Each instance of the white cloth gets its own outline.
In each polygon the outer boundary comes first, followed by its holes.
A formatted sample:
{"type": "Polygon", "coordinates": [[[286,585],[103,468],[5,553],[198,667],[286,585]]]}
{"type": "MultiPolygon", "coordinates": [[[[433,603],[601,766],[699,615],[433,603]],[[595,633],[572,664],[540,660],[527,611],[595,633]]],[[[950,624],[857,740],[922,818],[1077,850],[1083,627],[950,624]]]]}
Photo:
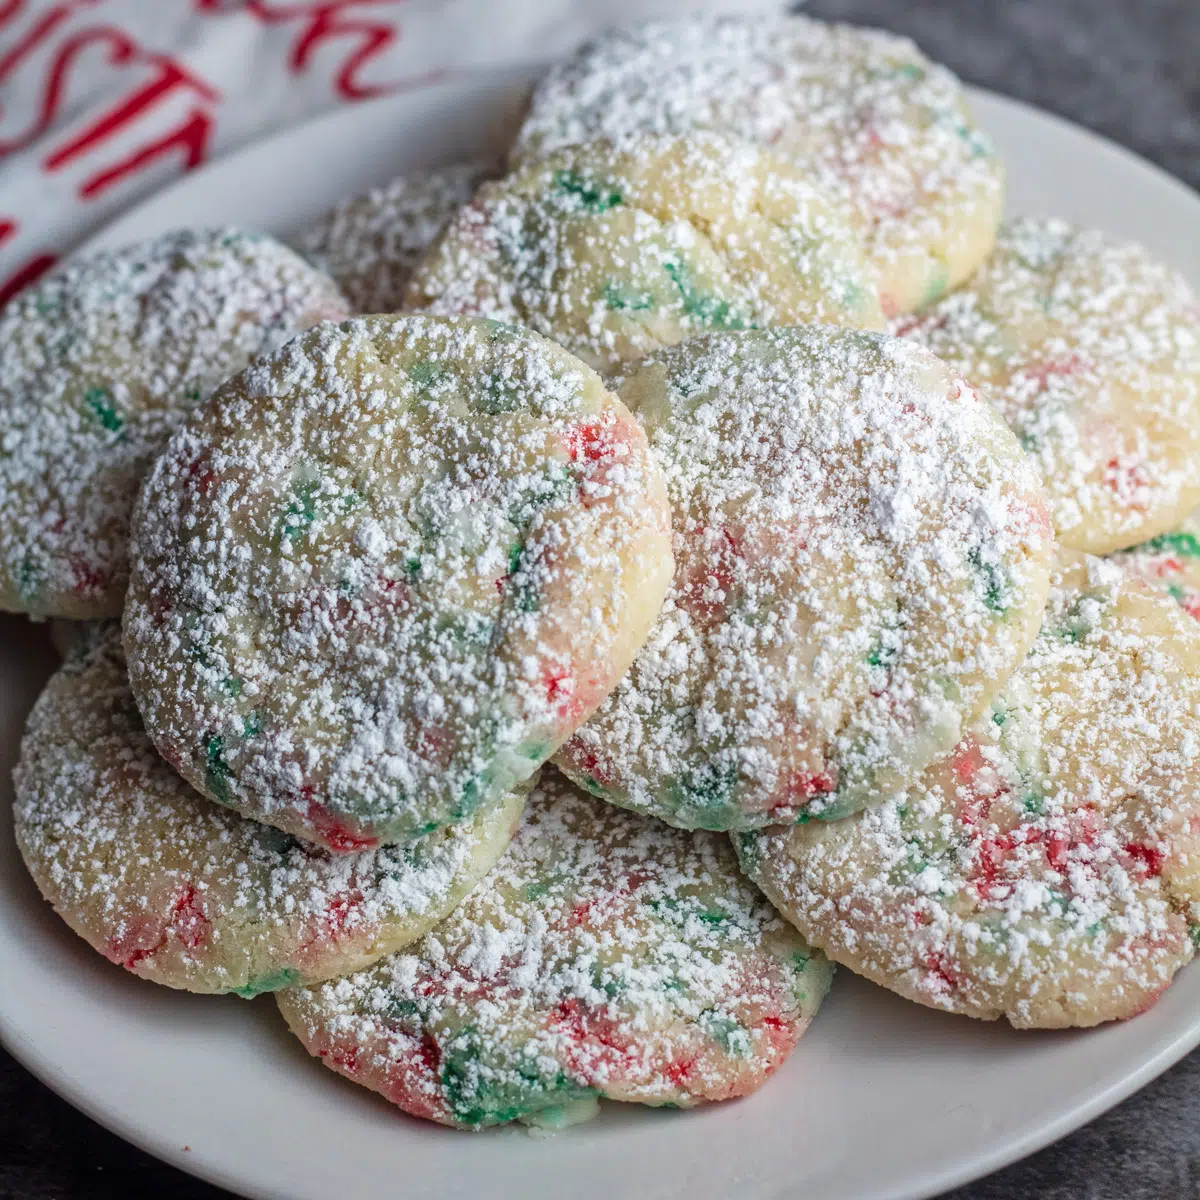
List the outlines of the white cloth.
{"type": "Polygon", "coordinates": [[[775,0],[729,0],[704,4],[673,0],[0,0],[0,301],[30,281],[89,233],[145,194],[234,146],[329,108],[423,85],[453,69],[545,59],[568,52],[592,31],[609,25],[698,9],[773,10],[783,6],[775,0]]]}

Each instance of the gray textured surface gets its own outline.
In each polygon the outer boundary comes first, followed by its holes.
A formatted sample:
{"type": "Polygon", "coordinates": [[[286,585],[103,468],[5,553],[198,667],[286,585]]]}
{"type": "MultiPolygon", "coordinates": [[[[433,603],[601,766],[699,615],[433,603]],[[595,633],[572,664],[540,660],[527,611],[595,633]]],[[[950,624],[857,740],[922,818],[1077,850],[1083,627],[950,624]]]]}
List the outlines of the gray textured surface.
{"type": "MultiPolygon", "coordinates": [[[[807,9],[817,15],[885,26],[915,37],[931,55],[948,63],[967,80],[1023,98],[1113,137],[1200,188],[1200,0],[858,0],[812,0],[807,9]]],[[[1093,1124],[1037,1155],[942,1200],[1200,1200],[1200,1056],[1200,1052],[1093,1124]]],[[[24,1200],[109,1200],[166,1195],[175,1200],[219,1200],[221,1194],[141,1155],[63,1104],[0,1051],[0,1197],[24,1200]]]]}

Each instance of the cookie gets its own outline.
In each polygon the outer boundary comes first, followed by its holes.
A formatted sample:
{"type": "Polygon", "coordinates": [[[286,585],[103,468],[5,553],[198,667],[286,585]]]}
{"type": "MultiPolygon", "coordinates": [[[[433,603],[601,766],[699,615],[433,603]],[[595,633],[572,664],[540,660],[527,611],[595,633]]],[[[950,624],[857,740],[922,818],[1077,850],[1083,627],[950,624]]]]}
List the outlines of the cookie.
{"type": "Polygon", "coordinates": [[[467,1129],[520,1120],[556,1126],[591,1115],[600,1097],[658,1106],[686,1107],[750,1093],[784,1062],[818,1009],[832,972],[739,873],[728,840],[713,834],[687,835],[594,800],[547,771],[504,858],[459,909],[421,942],[362,973],[313,988],[291,988],[277,996],[284,1017],[308,1050],[336,1071],[380,1093],[412,1115],[467,1129]]]}
{"type": "Polygon", "coordinates": [[[706,132],[689,137],[638,136],[565,148],[494,183],[485,183],[452,222],[416,270],[405,301],[410,308],[440,313],[476,314],[525,325],[557,341],[602,372],[702,332],[813,322],[883,328],[873,277],[850,226],[803,172],[760,148],[706,132]]]}
{"type": "Polygon", "coordinates": [[[897,324],[895,331],[921,342],[978,386],[1001,413],[1044,474],[1059,540],[1066,546],[1098,555],[1133,545],[1173,529],[1200,501],[1200,310],[1195,293],[1181,277],[1138,246],[1097,231],[1076,229],[1059,220],[1018,218],[1003,225],[995,253],[965,287],[909,321],[897,324]]]}
{"type": "Polygon", "coordinates": [[[708,128],[767,146],[835,196],[853,218],[879,277],[883,308],[890,316],[929,302],[967,278],[991,249],[1003,207],[1004,172],[988,140],[975,126],[960,82],[945,68],[929,61],[911,41],[882,31],[791,16],[694,15],[606,32],[546,75],[535,90],[512,156],[522,162],[564,145],[639,131],[673,135],[708,128]]]}
{"type": "Polygon", "coordinates": [[[1191,616],[1200,620],[1200,512],[1193,512],[1176,529],[1113,556],[1113,561],[1141,580],[1166,592],[1191,616]]]}
{"type": "Polygon", "coordinates": [[[477,185],[494,171],[485,163],[465,163],[398,177],[386,185],[342,202],[296,239],[296,249],[335,280],[356,313],[388,313],[401,309],[406,286],[415,266],[459,207],[469,201],[477,185]]]}
{"type": "Polygon", "coordinates": [[[108,623],[52,677],[30,716],[16,773],[15,827],[19,848],[40,890],[72,929],[109,960],[155,983],[197,992],[251,995],[360,969],[420,937],[445,916],[499,859],[520,817],[524,798],[515,794],[456,828],[440,831],[410,846],[339,857],[239,816],[200,797],[158,756],[144,731],[127,679],[118,624],[108,623]]]}
{"type": "Polygon", "coordinates": [[[671,576],[670,519],[663,481],[637,423],[585,365],[532,332],[489,322],[413,316],[364,318],[319,327],[235,376],[171,442],[144,486],[134,522],[134,569],[124,623],[132,685],[151,737],[165,758],[210,799],[339,852],[414,838],[463,820],[527,780],[612,688],[647,635],[671,576]]]}
{"type": "Polygon", "coordinates": [[[710,335],[633,365],[617,392],[642,423],[665,473],[673,513],[676,567],[670,593],[648,642],[621,683],[554,759],[574,780],[595,794],[684,827],[735,829],[846,815],[907,784],[954,744],[1020,661],[1038,629],[1053,551],[1043,491],[1010,432],[964,382],[921,348],[875,333],[813,328],[710,335]]]}
{"type": "Polygon", "coordinates": [[[984,1019],[1003,1017],[1019,1028],[1083,1026],[1134,1015],[1150,1005],[1192,955],[1200,932],[1200,643],[1191,620],[1172,603],[1103,560],[1078,558],[1057,578],[1042,631],[1024,664],[970,734],[913,789],[845,822],[739,836],[741,863],[806,937],[855,971],[921,1004],[984,1019]]]}
{"type": "Polygon", "coordinates": [[[332,281],[274,240],[229,229],[176,231],[122,250],[101,252],[72,261],[12,299],[0,315],[0,609],[79,619],[120,616],[128,577],[128,522],[141,479],[177,424],[219,384],[258,355],[319,320],[346,316],[346,305],[332,281]]]}

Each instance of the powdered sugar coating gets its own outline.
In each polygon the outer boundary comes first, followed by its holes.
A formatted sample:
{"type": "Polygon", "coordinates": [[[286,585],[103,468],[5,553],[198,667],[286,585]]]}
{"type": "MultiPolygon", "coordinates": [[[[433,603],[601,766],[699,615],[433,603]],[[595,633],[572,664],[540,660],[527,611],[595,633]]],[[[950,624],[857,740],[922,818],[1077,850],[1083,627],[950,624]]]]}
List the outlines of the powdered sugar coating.
{"type": "Polygon", "coordinates": [[[1113,556],[1113,561],[1141,580],[1167,593],[1192,617],[1200,621],[1200,511],[1191,513],[1176,529],[1113,556]]]}
{"type": "Polygon", "coordinates": [[[661,474],[634,419],[585,365],[534,333],[490,322],[412,316],[363,318],[319,327],[235,376],[171,442],[143,489],[134,524],[134,569],[124,623],[132,684],[151,736],[164,756],[211,799],[333,849],[347,851],[424,834],[495,802],[532,773],[587,716],[625,670],[657,612],[672,572],[668,508],[661,474]]]}
{"type": "Polygon", "coordinates": [[[41,615],[86,618],[120,615],[128,577],[127,544],[129,518],[141,479],[177,424],[221,382],[255,357],[317,321],[346,316],[346,304],[331,280],[273,239],[229,229],[176,231],[122,250],[101,252],[70,262],[12,300],[0,315],[0,608],[41,615]]]}
{"type": "Polygon", "coordinates": [[[554,760],[593,793],[684,827],[736,829],[847,814],[908,783],[954,743],[1023,657],[1039,626],[1052,550],[1043,492],[1010,433],[968,387],[928,353],[885,335],[821,328],[709,335],[636,364],[617,390],[643,425],[666,476],[674,523],[676,574],[659,620],[629,673],[554,760]]]}
{"type": "Polygon", "coordinates": [[[1069,560],[1052,593],[1043,629],[1024,664],[970,735],[914,789],[843,823],[740,836],[741,863],[803,933],[838,961],[919,1003],[986,1019],[1004,1016],[1017,1027],[1088,1025],[1136,1014],[1149,1005],[1191,957],[1200,931],[1200,642],[1192,621],[1173,604],[1102,559],[1069,560]]]}
{"type": "Polygon", "coordinates": [[[589,798],[549,771],[531,797],[524,822],[501,862],[453,915],[417,945],[360,974],[311,989],[289,989],[277,998],[288,1023],[307,1048],[335,1070],[379,1092],[411,1114],[465,1129],[521,1119],[554,1122],[564,1108],[597,1096],[646,1104],[685,1107],[753,1092],[786,1058],[818,1009],[832,972],[741,875],[726,840],[711,834],[687,835],[589,798]]]}
{"type": "Polygon", "coordinates": [[[407,307],[443,313],[479,314],[528,326],[559,342],[602,372],[700,332],[817,322],[882,329],[873,273],[864,260],[854,231],[804,173],[760,148],[706,132],[686,137],[633,136],[564,149],[483,187],[458,215],[416,271],[406,299],[407,307]]]}
{"type": "Polygon", "coordinates": [[[478,184],[494,171],[489,163],[470,162],[398,177],[385,185],[341,202],[296,240],[296,248],[337,282],[356,313],[385,313],[400,310],[412,270],[460,206],[468,202],[478,184]]]}
{"type": "Polygon", "coordinates": [[[960,82],[944,67],[931,63],[910,40],[877,30],[823,22],[801,16],[694,15],[606,32],[546,75],[536,89],[513,154],[522,160],[568,144],[640,131],[664,134],[716,129],[769,147],[811,176],[822,188],[843,198],[868,244],[868,257],[878,272],[885,313],[904,312],[931,301],[966,278],[989,253],[1002,212],[1004,172],[987,139],[975,128],[960,82]]]}
{"type": "Polygon", "coordinates": [[[1064,545],[1100,555],[1169,531],[1200,502],[1200,303],[1184,279],[1138,246],[1098,231],[1077,229],[1058,219],[1017,218],[1003,225],[995,252],[967,286],[894,330],[921,342],[980,387],[1015,432],[1044,475],[1059,539],[1064,545]]]}
{"type": "Polygon", "coordinates": [[[435,833],[411,846],[337,857],[214,805],[201,797],[163,762],[146,736],[127,680],[118,624],[96,628],[90,649],[76,651],[49,683],[30,716],[16,775],[15,825],[18,845],[41,892],[73,929],[110,960],[159,984],[200,992],[234,992],[246,996],[360,969],[423,935],[452,909],[500,857],[520,816],[524,799],[515,794],[460,826],[435,833]]]}

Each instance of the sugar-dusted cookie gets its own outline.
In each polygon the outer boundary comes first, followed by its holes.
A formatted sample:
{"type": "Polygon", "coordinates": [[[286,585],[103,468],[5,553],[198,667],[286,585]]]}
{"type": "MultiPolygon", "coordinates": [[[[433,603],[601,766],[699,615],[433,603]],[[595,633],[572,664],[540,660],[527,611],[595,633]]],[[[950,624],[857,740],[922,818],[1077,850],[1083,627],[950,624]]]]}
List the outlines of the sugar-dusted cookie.
{"type": "Polygon", "coordinates": [[[1200,642],[1191,619],[1165,598],[1100,559],[1072,561],[1055,583],[1042,631],[1023,666],[956,750],[907,792],[846,821],[738,837],[742,864],[805,936],[839,962],[919,1003],[980,1018],[1006,1017],[1015,1027],[1083,1026],[1134,1015],[1149,1005],[1193,955],[1200,932],[1200,642]]]}
{"type": "Polygon", "coordinates": [[[289,1025],[309,1050],[345,1076],[379,1092],[412,1115],[470,1129],[518,1120],[557,1126],[592,1114],[598,1097],[678,1108],[747,1094],[784,1062],[817,1011],[832,972],[739,873],[727,839],[711,834],[689,835],[590,798],[548,771],[530,799],[525,819],[505,856],[458,910],[419,943],[356,975],[316,987],[287,989],[277,999],[289,1025]]]}
{"type": "Polygon", "coordinates": [[[218,385],[256,356],[322,319],[345,317],[348,308],[331,280],[281,244],[267,237],[221,229],[176,231],[119,251],[104,251],[72,261],[14,298],[0,314],[0,608],[43,616],[90,618],[121,615],[128,575],[127,546],[129,518],[142,477],[178,423],[218,385]]]}
{"type": "Polygon", "coordinates": [[[168,761],[213,800],[337,851],[414,838],[468,817],[530,777],[613,687],[644,640],[671,578],[670,520],[662,476],[634,419],[588,367],[537,334],[492,322],[416,316],[365,318],[321,326],[235,376],[171,442],[144,486],[134,523],[133,574],[124,625],[132,685],[151,737],[168,761]]]}
{"type": "Polygon", "coordinates": [[[478,184],[493,171],[487,163],[471,162],[398,177],[387,184],[341,202],[295,240],[296,248],[336,281],[354,310],[361,313],[385,313],[399,310],[413,268],[460,206],[468,202],[478,184]]]}
{"type": "Polygon", "coordinates": [[[710,335],[632,365],[618,392],[641,422],[665,474],[673,512],[676,570],[665,606],[634,666],[554,761],[594,794],[685,827],[736,829],[846,815],[907,784],[954,744],[1020,661],[1038,629],[1053,551],[1044,493],[1014,438],[969,386],[921,348],[885,335],[824,328],[710,335]]]}
{"type": "Polygon", "coordinates": [[[406,299],[410,308],[450,314],[476,314],[530,326],[604,372],[659,348],[704,332],[814,322],[882,329],[874,274],[863,258],[857,236],[831,197],[814,187],[808,173],[755,146],[708,132],[686,137],[635,136],[565,148],[482,187],[458,214],[416,270],[406,299]]]}
{"type": "Polygon", "coordinates": [[[1172,530],[1200,501],[1200,301],[1182,277],[1140,247],[1097,231],[1078,230],[1059,220],[1020,218],[1005,223],[994,255],[962,289],[894,329],[922,343],[980,388],[1009,424],[1043,472],[1059,539],[1065,546],[1100,555],[1172,530]]]}
{"type": "Polygon", "coordinates": [[[524,800],[516,794],[459,825],[410,845],[340,857],[223,809],[200,796],[159,757],[143,728],[126,676],[119,625],[94,625],[91,648],[78,650],[50,681],[30,716],[16,773],[15,829],[20,851],[41,892],[76,933],[112,961],[153,982],[197,992],[233,992],[246,996],[357,970],[420,937],[450,911],[500,857],[520,816],[524,800]]]}
{"type": "Polygon", "coordinates": [[[882,303],[889,316],[931,301],[966,278],[991,250],[1002,209],[1005,174],[989,143],[974,124],[961,84],[947,69],[928,60],[911,41],[879,30],[823,22],[802,16],[693,15],[606,32],[550,71],[536,88],[512,156],[521,160],[570,144],[637,131],[674,134],[708,128],[768,146],[841,200],[861,232],[871,263],[879,273],[882,303]]]}

